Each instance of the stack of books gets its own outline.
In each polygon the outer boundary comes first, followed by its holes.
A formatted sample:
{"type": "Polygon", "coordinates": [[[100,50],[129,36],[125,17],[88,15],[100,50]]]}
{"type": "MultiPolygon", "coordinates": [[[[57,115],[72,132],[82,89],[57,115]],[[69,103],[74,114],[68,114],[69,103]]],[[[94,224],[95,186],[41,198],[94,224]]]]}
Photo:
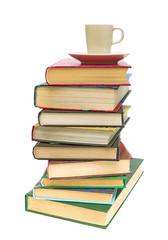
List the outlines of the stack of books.
{"type": "Polygon", "coordinates": [[[115,64],[102,65],[83,65],[78,60],[72,59],[64,59],[51,66],[46,69],[46,83],[36,86],[34,100],[35,106],[42,109],[38,115],[38,123],[33,126],[32,131],[32,140],[36,141],[33,151],[34,158],[41,160],[48,160],[48,164],[41,178],[31,191],[25,195],[25,203],[27,211],[33,212],[90,225],[103,228],[107,227],[120,208],[127,197],[143,173],[141,166],[143,159],[133,158],[121,140],[121,133],[125,126],[129,120],[128,113],[130,106],[124,104],[125,99],[127,98],[130,92],[130,88],[128,69],[130,66],[122,60],[115,64]]]}

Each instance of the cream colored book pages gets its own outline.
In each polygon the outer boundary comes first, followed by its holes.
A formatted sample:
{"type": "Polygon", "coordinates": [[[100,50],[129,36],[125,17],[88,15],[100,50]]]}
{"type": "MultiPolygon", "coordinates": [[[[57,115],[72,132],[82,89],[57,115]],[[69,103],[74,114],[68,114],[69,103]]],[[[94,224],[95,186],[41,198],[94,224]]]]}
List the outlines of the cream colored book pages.
{"type": "Polygon", "coordinates": [[[76,176],[78,177],[85,176],[111,175],[115,174],[116,175],[122,174],[130,172],[129,169],[130,160],[121,160],[119,161],[108,161],[84,162],[76,163],[56,164],[49,164],[48,170],[49,178],[73,177],[76,176]]]}

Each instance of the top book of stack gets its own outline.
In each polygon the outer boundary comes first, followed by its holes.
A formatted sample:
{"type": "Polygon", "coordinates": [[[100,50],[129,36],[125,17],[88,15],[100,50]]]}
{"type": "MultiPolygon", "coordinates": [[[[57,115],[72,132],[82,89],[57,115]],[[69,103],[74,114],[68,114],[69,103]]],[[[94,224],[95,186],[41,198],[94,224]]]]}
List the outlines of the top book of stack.
{"type": "Polygon", "coordinates": [[[70,59],[63,59],[60,61],[48,67],[47,67],[45,75],[46,79],[46,82],[50,85],[76,85],[80,86],[89,85],[93,86],[106,85],[104,86],[119,85],[128,86],[130,85],[127,78],[127,69],[132,67],[123,61],[119,61],[117,64],[99,65],[85,65],[81,64],[81,62],[72,58],[72,59],[68,58],[70,59]]]}

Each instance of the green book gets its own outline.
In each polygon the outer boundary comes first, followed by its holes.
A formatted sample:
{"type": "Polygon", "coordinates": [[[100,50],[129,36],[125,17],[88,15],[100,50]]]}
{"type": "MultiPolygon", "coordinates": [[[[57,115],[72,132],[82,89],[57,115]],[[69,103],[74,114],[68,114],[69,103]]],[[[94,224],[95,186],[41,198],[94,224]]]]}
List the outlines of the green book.
{"type": "Polygon", "coordinates": [[[100,177],[79,178],[52,179],[48,179],[47,175],[47,171],[46,169],[40,181],[41,187],[52,188],[125,188],[126,186],[126,180],[127,176],[125,175],[118,176],[100,177]]]}
{"type": "Polygon", "coordinates": [[[136,184],[141,176],[143,172],[141,166],[143,159],[134,158],[131,161],[130,167],[133,174],[127,176],[126,183],[127,184],[126,188],[122,188],[118,189],[116,199],[113,204],[102,204],[88,203],[66,202],[62,202],[46,200],[38,199],[33,198],[33,189],[25,195],[25,210],[28,211],[41,214],[58,218],[76,222],[93,226],[101,228],[107,228],[107,227],[114,217],[136,184]]]}

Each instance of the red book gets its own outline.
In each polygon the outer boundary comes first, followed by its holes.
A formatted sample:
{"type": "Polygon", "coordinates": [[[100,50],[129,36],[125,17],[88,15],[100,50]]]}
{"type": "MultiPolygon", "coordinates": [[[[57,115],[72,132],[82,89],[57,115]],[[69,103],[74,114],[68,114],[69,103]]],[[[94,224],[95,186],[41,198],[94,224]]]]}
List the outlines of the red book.
{"type": "Polygon", "coordinates": [[[125,85],[130,85],[127,78],[127,69],[132,67],[125,62],[124,61],[120,61],[116,64],[89,65],[85,65],[81,64],[81,62],[77,60],[72,58],[73,59],[63,59],[60,61],[48,67],[47,67],[45,75],[46,79],[46,82],[50,85],[86,85],[97,86],[102,85],[100,86],[125,85]]]}
{"type": "Polygon", "coordinates": [[[131,154],[129,152],[121,140],[120,142],[120,159],[132,159],[133,158],[131,154]]]}

